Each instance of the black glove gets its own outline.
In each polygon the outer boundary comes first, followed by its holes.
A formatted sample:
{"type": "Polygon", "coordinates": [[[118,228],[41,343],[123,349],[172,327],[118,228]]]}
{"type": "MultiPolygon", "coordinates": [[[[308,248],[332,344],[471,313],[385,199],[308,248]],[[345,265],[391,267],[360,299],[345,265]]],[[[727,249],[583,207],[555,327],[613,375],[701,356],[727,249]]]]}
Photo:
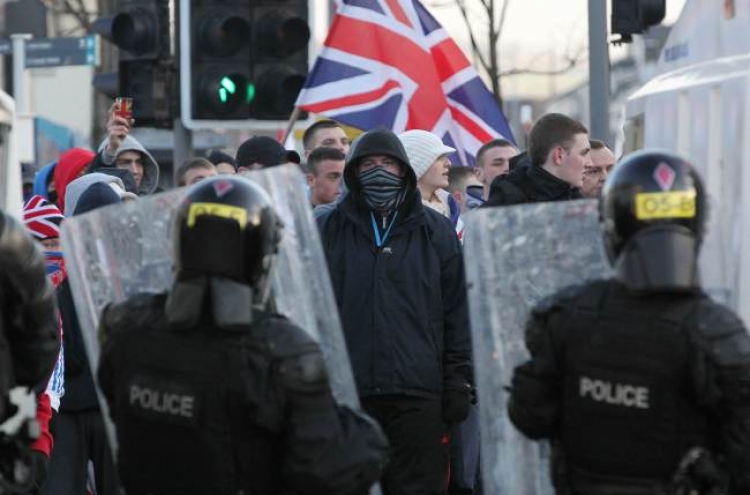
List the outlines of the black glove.
{"type": "Polygon", "coordinates": [[[34,473],[35,485],[37,488],[41,488],[46,481],[49,461],[47,455],[40,451],[32,450],[30,456],[32,460],[34,473]]]}
{"type": "Polygon", "coordinates": [[[720,466],[712,453],[702,448],[693,448],[683,457],[673,479],[673,492],[677,495],[686,495],[696,493],[710,495],[726,495],[729,482],[729,477],[720,466]]]}
{"type": "Polygon", "coordinates": [[[467,382],[446,382],[444,385],[442,400],[442,417],[443,421],[449,424],[462,422],[468,417],[469,413],[470,405],[472,401],[472,386],[467,382]]]}

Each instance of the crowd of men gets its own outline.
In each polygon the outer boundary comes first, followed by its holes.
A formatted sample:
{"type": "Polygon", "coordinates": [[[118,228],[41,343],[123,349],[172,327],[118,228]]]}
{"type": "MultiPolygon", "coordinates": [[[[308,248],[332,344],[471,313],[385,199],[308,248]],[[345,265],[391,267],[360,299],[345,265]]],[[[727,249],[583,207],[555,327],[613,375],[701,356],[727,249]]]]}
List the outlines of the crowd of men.
{"type": "MultiPolygon", "coordinates": [[[[450,161],[456,150],[428,131],[410,130],[398,135],[386,129],[370,129],[351,143],[342,125],[326,119],[310,125],[303,137],[304,158],[268,137],[252,136],[232,154],[217,150],[189,159],[175,169],[175,185],[190,187],[177,215],[176,281],[167,295],[136,298],[103,314],[103,334],[110,335],[97,376],[114,415],[119,441],[118,471],[114,465],[58,242],[63,218],[159,192],[159,166],[152,156],[130,133],[132,122],[112,113],[98,153],[74,148],[37,174],[33,196],[25,205],[25,225],[47,252],[47,271],[56,288],[63,348],[37,411],[46,443],[33,446],[41,459],[36,493],[82,495],[91,482],[99,495],[115,494],[122,486],[130,493],[365,493],[372,482],[379,481],[386,495],[481,493],[479,466],[479,431],[462,240],[465,215],[477,208],[600,197],[608,176],[620,167],[605,143],[590,139],[583,124],[562,114],[546,114],[532,127],[525,152],[506,139],[495,139],[480,147],[473,168],[450,161]],[[289,321],[267,314],[265,285],[278,238],[273,207],[251,182],[232,176],[273,166],[299,166],[318,225],[362,410],[348,415],[335,406],[318,347],[289,321]],[[225,218],[201,218],[190,206],[202,201],[248,212],[245,223],[225,218]],[[222,307],[221,298],[235,300],[238,293],[254,303],[250,308],[222,307]],[[217,192],[218,176],[228,179],[229,193],[217,192]],[[154,397],[170,398],[169,406],[155,407],[154,397]],[[221,246],[206,244],[222,238],[221,246]]],[[[750,421],[736,411],[750,411],[750,342],[740,322],[700,299],[717,334],[728,335],[735,352],[727,361],[711,361],[719,351],[703,355],[712,392],[727,397],[725,403],[702,390],[698,398],[712,404],[711,415],[728,415],[732,438],[722,440],[707,430],[694,441],[727,460],[722,469],[731,482],[712,473],[712,483],[742,491],[750,483],[736,474],[748,466],[750,421]]],[[[583,426],[561,412],[559,346],[567,345],[559,330],[544,331],[573,304],[566,299],[534,314],[528,340],[532,358],[514,376],[511,418],[527,436],[564,443],[583,426]]],[[[600,493],[625,480],[616,493],[669,493],[650,490],[675,456],[647,472],[618,470],[611,444],[598,438],[596,453],[564,447],[578,464],[554,479],[559,494],[600,493]]],[[[572,411],[594,422],[602,413],[613,428],[633,419],[618,410],[590,411],[582,406],[572,411]]],[[[671,405],[642,403],[665,424],[681,416],[671,405]]],[[[617,293],[621,324],[633,302],[629,295],[617,293]]],[[[623,258],[624,243],[616,249],[613,260],[623,258]]],[[[679,445],[677,460],[693,445],[679,445]]],[[[707,345],[730,345],[718,336],[707,345]]],[[[677,171],[684,165],[661,158],[677,171]]],[[[711,419],[724,426],[723,417],[711,419]]]]}

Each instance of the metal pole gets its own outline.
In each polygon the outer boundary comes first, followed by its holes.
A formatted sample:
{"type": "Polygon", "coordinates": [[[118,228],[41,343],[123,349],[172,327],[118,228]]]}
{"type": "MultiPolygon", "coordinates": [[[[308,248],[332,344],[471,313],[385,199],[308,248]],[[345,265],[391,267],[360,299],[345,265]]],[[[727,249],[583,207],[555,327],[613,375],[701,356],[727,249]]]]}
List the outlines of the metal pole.
{"type": "Polygon", "coordinates": [[[173,185],[177,186],[174,178],[174,174],[182,163],[187,159],[193,156],[193,135],[192,131],[184,126],[180,118],[176,118],[174,121],[173,136],[173,185]]]}
{"type": "Polygon", "coordinates": [[[32,34],[11,34],[12,43],[13,71],[13,94],[15,102],[17,114],[29,114],[29,105],[27,93],[27,89],[25,67],[25,41],[32,39],[32,34]]]}
{"type": "Polygon", "coordinates": [[[588,0],[589,42],[589,86],[590,136],[596,139],[608,141],[610,137],[609,126],[610,92],[610,84],[609,59],[607,33],[607,2],[603,0],[588,0]]]}

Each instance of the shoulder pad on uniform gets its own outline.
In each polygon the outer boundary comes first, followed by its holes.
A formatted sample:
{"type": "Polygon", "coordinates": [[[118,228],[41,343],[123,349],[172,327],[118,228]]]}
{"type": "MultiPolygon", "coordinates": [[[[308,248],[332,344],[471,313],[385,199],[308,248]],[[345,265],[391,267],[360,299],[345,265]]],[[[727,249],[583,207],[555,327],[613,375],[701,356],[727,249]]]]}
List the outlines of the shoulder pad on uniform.
{"type": "Polygon", "coordinates": [[[540,300],[533,309],[533,313],[541,315],[563,307],[570,304],[575,299],[584,292],[587,287],[586,285],[572,285],[563,288],[551,295],[545,297],[540,300]]]}
{"type": "Polygon", "coordinates": [[[272,356],[281,358],[293,356],[310,352],[319,352],[319,346],[306,332],[283,316],[279,315],[270,315],[259,322],[256,331],[263,335],[269,346],[272,356]]]}
{"type": "Polygon", "coordinates": [[[700,301],[698,311],[698,334],[705,342],[711,355],[719,364],[728,365],[750,364],[750,337],[743,323],[735,313],[726,307],[711,300],[706,297],[700,301]]]}
{"type": "Polygon", "coordinates": [[[120,328],[133,327],[141,327],[152,324],[160,318],[164,316],[164,307],[167,295],[164,293],[157,294],[153,293],[141,293],[121,303],[111,304],[105,307],[102,313],[101,321],[106,332],[113,332],[120,328]]]}
{"type": "Polygon", "coordinates": [[[257,329],[261,333],[268,343],[270,351],[273,357],[279,360],[279,371],[282,382],[288,390],[300,393],[316,393],[326,389],[328,382],[324,358],[317,343],[303,330],[281,315],[272,315],[261,321],[257,329]]]}

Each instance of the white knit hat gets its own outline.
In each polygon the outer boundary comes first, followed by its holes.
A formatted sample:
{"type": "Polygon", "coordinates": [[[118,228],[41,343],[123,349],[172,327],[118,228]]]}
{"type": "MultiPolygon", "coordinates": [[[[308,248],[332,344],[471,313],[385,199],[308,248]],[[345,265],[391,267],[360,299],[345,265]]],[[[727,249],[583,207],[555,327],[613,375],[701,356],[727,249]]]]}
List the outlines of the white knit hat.
{"type": "Polygon", "coordinates": [[[404,147],[408,156],[409,160],[418,180],[426,173],[429,168],[440,156],[452,153],[456,151],[454,148],[444,145],[441,139],[434,134],[424,130],[410,130],[403,133],[398,136],[404,147]]]}

